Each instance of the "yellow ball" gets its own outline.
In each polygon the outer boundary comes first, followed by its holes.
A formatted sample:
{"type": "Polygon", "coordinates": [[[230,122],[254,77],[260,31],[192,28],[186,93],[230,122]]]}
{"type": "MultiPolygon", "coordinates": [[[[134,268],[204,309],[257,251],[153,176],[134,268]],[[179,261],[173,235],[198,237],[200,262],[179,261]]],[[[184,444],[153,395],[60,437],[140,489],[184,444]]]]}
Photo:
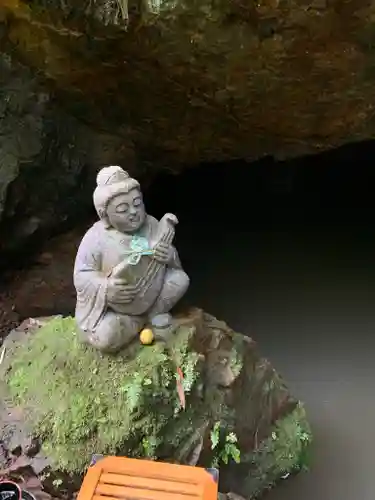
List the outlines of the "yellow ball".
{"type": "Polygon", "coordinates": [[[143,329],[140,334],[140,342],[145,345],[151,345],[154,339],[154,335],[151,329],[147,328],[145,329],[143,329]]]}

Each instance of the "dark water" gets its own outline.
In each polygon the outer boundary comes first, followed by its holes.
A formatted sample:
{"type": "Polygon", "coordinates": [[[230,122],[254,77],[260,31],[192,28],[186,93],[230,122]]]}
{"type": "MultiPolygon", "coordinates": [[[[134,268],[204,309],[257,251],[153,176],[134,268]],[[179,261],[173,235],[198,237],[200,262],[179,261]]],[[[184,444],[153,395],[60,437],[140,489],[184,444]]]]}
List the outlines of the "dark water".
{"type": "Polygon", "coordinates": [[[283,483],[266,496],[268,500],[354,500],[373,500],[375,496],[374,452],[375,446],[375,210],[373,158],[374,146],[363,145],[358,148],[348,148],[328,155],[285,164],[273,164],[270,160],[254,166],[235,165],[207,168],[176,179],[162,178],[149,197],[149,211],[161,215],[166,211],[174,211],[180,219],[177,241],[184,264],[192,279],[190,300],[257,340],[262,351],[286,379],[293,393],[306,403],[315,438],[311,471],[283,483]],[[162,183],[163,201],[159,201],[162,183]]]}

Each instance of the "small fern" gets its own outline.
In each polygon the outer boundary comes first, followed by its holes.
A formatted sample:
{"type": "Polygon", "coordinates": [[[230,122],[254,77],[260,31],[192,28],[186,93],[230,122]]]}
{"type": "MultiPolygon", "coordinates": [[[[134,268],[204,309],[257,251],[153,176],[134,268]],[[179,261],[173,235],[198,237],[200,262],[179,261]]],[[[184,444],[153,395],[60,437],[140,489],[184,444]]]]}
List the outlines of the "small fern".
{"type": "Polygon", "coordinates": [[[210,434],[211,442],[211,449],[216,451],[212,464],[213,467],[219,467],[221,461],[227,465],[230,459],[234,460],[236,463],[240,463],[240,459],[241,455],[237,444],[238,440],[236,435],[233,431],[225,435],[224,439],[221,439],[220,430],[221,432],[221,421],[215,423],[213,428],[210,434]]]}

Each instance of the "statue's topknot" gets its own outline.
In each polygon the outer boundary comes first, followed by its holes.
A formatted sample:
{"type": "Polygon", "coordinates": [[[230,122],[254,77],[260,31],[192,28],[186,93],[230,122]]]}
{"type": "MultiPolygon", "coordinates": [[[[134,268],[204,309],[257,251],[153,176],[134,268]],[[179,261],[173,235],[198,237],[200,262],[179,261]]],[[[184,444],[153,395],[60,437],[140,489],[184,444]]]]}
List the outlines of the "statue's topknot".
{"type": "Polygon", "coordinates": [[[128,173],[119,166],[109,166],[101,169],[97,175],[96,182],[97,186],[101,186],[110,185],[126,181],[130,177],[128,173]]]}

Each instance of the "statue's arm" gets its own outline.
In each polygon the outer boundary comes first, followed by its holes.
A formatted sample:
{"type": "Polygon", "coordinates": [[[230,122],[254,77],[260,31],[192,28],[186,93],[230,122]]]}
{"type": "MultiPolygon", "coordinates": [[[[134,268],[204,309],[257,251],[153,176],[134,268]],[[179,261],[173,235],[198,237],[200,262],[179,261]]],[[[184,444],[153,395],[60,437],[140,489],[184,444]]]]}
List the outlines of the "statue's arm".
{"type": "Polygon", "coordinates": [[[168,264],[168,267],[175,269],[182,269],[182,267],[180,259],[177,251],[175,247],[173,245],[171,248],[171,258],[168,264]]]}
{"type": "Polygon", "coordinates": [[[101,267],[101,256],[100,247],[98,243],[95,239],[95,234],[89,230],[82,239],[78,249],[74,269],[74,275],[82,273],[92,273],[100,275],[101,267]]]}
{"type": "Polygon", "coordinates": [[[73,279],[77,294],[76,317],[79,326],[84,330],[93,331],[105,313],[107,306],[107,278],[102,271],[102,253],[100,243],[100,238],[96,232],[96,228],[92,227],[86,234],[82,240],[78,250],[75,262],[73,279]]]}
{"type": "Polygon", "coordinates": [[[106,278],[102,272],[102,260],[100,244],[94,231],[89,230],[82,240],[77,252],[74,269],[74,284],[77,285],[84,284],[88,282],[91,282],[93,286],[103,284],[106,278]]]}

